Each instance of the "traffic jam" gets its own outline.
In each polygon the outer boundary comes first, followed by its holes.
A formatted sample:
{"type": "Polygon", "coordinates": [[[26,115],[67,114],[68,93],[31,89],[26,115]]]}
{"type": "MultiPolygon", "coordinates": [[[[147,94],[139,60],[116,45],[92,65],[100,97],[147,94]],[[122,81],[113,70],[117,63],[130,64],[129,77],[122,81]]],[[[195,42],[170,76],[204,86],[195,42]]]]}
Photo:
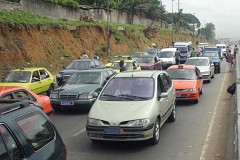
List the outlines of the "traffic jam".
{"type": "MultiPolygon", "coordinates": [[[[70,112],[75,112],[87,107],[87,117],[85,120],[85,129],[80,133],[85,132],[90,142],[94,143],[103,142],[120,142],[139,141],[148,143],[154,145],[158,144],[160,137],[160,130],[168,122],[173,122],[177,121],[177,108],[179,102],[195,105],[199,103],[203,94],[207,94],[204,90],[204,85],[212,83],[216,75],[221,73],[222,65],[221,65],[227,54],[231,54],[231,50],[230,46],[225,44],[211,45],[207,43],[199,43],[198,48],[194,51],[191,42],[175,42],[172,47],[159,49],[154,46],[145,51],[136,52],[131,55],[119,56],[114,56],[109,60],[107,64],[103,64],[98,58],[92,58],[84,57],[74,60],[56,75],[56,79],[46,68],[21,68],[9,71],[0,85],[0,100],[26,100],[31,101],[43,111],[51,121],[56,116],[63,115],[70,110],[70,112]]],[[[55,122],[50,125],[60,126],[62,122],[55,122]]],[[[57,133],[57,137],[49,139],[49,142],[61,137],[57,133]]],[[[64,153],[71,150],[64,145],[64,153]]],[[[45,147],[44,145],[40,145],[35,151],[45,147]]],[[[31,137],[31,132],[27,134],[31,137]]]]}

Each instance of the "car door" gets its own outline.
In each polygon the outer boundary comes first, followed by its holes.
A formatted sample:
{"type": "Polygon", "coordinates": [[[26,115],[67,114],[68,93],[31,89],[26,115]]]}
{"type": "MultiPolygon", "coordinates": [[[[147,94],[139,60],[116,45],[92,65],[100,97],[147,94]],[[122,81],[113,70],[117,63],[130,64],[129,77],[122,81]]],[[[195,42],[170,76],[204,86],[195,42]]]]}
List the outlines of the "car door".
{"type": "Polygon", "coordinates": [[[166,101],[168,101],[167,98],[163,98],[159,96],[163,93],[166,93],[165,88],[162,81],[160,74],[159,74],[157,78],[157,99],[158,97],[157,101],[158,105],[158,110],[160,113],[161,117],[165,117],[164,116],[166,112],[167,107],[166,106],[168,102],[166,101]]]}
{"type": "Polygon", "coordinates": [[[46,70],[45,69],[41,69],[39,70],[40,76],[41,80],[40,78],[41,84],[41,92],[40,90],[41,93],[46,92],[49,88],[52,82],[52,80],[50,76],[46,70]]]}
{"type": "Polygon", "coordinates": [[[41,93],[42,87],[42,83],[40,77],[39,71],[38,70],[34,70],[32,73],[31,84],[30,82],[29,88],[30,90],[37,94],[41,93]]]}
{"type": "Polygon", "coordinates": [[[203,87],[203,79],[199,79],[198,77],[202,76],[201,75],[201,72],[200,71],[196,66],[195,71],[197,77],[197,84],[199,91],[201,91],[203,87]]]}

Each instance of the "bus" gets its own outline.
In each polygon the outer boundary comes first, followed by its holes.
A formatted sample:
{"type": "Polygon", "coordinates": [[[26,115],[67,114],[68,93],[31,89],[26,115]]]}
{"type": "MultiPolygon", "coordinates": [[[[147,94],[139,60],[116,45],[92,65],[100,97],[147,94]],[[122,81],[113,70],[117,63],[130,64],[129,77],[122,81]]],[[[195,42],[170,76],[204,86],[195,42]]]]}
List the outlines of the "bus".
{"type": "Polygon", "coordinates": [[[174,48],[178,48],[178,49],[180,52],[180,63],[185,63],[190,56],[191,56],[192,48],[192,42],[175,42],[174,44],[174,48]]]}

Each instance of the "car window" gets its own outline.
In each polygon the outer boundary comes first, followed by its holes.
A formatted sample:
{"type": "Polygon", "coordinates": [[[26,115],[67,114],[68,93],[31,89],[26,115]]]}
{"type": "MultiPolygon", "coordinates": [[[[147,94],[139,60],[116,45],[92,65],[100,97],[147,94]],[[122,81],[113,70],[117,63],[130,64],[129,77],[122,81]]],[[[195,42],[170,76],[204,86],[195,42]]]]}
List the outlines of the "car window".
{"type": "Polygon", "coordinates": [[[11,93],[9,93],[4,95],[0,98],[4,100],[14,99],[13,94],[11,93]]]}
{"type": "Polygon", "coordinates": [[[196,80],[195,70],[189,69],[171,69],[167,70],[167,73],[170,75],[171,79],[175,79],[186,80],[196,80]]]}
{"type": "Polygon", "coordinates": [[[90,63],[90,67],[93,68],[97,67],[96,66],[94,61],[91,61],[90,63]]]}
{"type": "Polygon", "coordinates": [[[165,92],[165,88],[164,88],[162,80],[159,74],[158,79],[158,95],[160,95],[160,94],[165,92]]]}
{"type": "Polygon", "coordinates": [[[95,60],[95,62],[94,60],[95,64],[97,67],[100,66],[100,65],[99,61],[95,60]]]}
{"type": "Polygon", "coordinates": [[[38,79],[40,80],[40,76],[38,71],[34,71],[32,75],[32,82],[35,82],[37,78],[38,79]]]}
{"type": "Polygon", "coordinates": [[[104,71],[103,74],[103,79],[105,80],[110,76],[107,71],[104,71]]]}
{"type": "Polygon", "coordinates": [[[89,61],[74,61],[70,63],[66,68],[67,69],[88,69],[89,67],[89,61]]]}
{"type": "Polygon", "coordinates": [[[37,112],[32,112],[16,118],[14,120],[21,129],[27,138],[28,141],[32,146],[35,151],[38,150],[43,147],[47,144],[54,139],[55,135],[54,129],[53,128],[49,121],[39,113],[37,112]]]}
{"type": "Polygon", "coordinates": [[[0,159],[9,159],[13,160],[17,159],[21,159],[23,158],[23,154],[18,145],[17,144],[17,143],[9,131],[4,125],[0,124],[0,155],[0,159]],[[7,149],[8,154],[5,152],[6,150],[7,149]],[[3,145],[4,143],[4,147],[3,145]],[[10,158],[7,158],[8,157],[10,158]]]}
{"type": "Polygon", "coordinates": [[[40,71],[39,69],[41,79],[44,79],[49,78],[49,75],[46,70],[42,69],[40,71]]]}
{"type": "Polygon", "coordinates": [[[28,93],[24,91],[16,91],[15,90],[14,95],[16,99],[27,100],[31,100],[31,99],[28,93]]]}
{"type": "Polygon", "coordinates": [[[108,73],[110,77],[113,73],[113,71],[111,70],[106,71],[108,72],[108,73]]]}
{"type": "Polygon", "coordinates": [[[195,70],[197,76],[200,76],[201,74],[200,70],[197,68],[195,70]]]}
{"type": "Polygon", "coordinates": [[[167,91],[171,88],[169,87],[171,87],[168,79],[166,75],[164,74],[160,74],[163,85],[163,86],[166,92],[167,91]]]}

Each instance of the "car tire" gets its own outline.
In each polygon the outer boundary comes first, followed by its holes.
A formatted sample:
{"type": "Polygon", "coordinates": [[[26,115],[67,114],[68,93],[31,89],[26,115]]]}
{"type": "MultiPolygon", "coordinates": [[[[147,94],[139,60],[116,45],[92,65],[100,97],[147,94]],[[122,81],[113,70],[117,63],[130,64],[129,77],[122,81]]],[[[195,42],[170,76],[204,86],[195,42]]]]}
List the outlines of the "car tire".
{"type": "Polygon", "coordinates": [[[49,87],[48,91],[47,89],[47,96],[51,96],[50,95],[54,89],[54,84],[51,84],[49,87]]]}
{"type": "Polygon", "coordinates": [[[150,143],[154,145],[158,143],[160,138],[160,123],[159,118],[156,118],[154,125],[153,133],[153,137],[149,140],[150,143]]]}
{"type": "Polygon", "coordinates": [[[174,122],[176,119],[176,106],[174,102],[173,107],[173,109],[169,117],[168,118],[169,123],[170,122],[174,122]]]}

